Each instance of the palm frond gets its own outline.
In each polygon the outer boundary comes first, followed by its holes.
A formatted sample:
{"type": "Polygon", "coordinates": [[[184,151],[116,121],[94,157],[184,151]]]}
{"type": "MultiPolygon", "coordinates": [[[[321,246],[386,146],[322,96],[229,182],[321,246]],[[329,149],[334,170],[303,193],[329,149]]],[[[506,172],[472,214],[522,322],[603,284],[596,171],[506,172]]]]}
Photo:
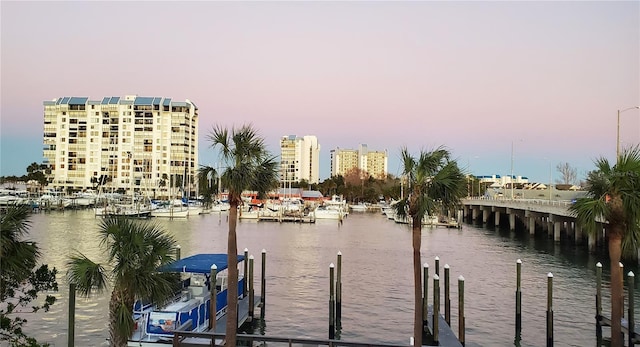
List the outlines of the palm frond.
{"type": "Polygon", "coordinates": [[[83,297],[90,297],[94,292],[101,293],[107,288],[108,277],[103,266],[94,262],[81,253],[74,254],[76,255],[71,256],[67,263],[67,278],[68,282],[76,285],[76,289],[83,297]]]}

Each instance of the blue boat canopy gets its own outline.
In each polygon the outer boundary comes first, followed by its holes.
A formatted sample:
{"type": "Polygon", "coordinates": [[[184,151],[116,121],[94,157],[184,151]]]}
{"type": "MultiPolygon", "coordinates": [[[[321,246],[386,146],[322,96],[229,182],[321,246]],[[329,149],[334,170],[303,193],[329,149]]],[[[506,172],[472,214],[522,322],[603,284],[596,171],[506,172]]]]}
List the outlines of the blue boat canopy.
{"type": "MultiPolygon", "coordinates": [[[[227,254],[197,254],[192,256],[181,259],[169,264],[160,267],[157,271],[164,272],[185,272],[192,273],[209,274],[211,270],[211,266],[215,263],[218,272],[227,269],[228,265],[227,260],[227,254]]],[[[238,262],[244,261],[244,255],[237,255],[238,262]]]]}

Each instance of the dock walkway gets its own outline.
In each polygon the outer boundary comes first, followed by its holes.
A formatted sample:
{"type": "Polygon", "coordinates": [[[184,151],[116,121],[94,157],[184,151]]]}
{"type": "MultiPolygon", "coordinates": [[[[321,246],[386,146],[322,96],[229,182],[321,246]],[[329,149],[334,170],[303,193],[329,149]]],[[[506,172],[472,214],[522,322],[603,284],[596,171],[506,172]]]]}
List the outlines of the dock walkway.
{"type": "MultiPolygon", "coordinates": [[[[640,326],[634,324],[634,329],[632,339],[633,346],[634,345],[640,344],[640,334],[638,333],[640,330],[640,326]]],[[[596,317],[596,318],[600,326],[609,327],[611,326],[611,319],[604,316],[600,315],[596,317]]],[[[621,327],[623,333],[628,336],[629,332],[629,321],[623,317],[621,320],[622,329],[621,327]]],[[[602,338],[602,345],[608,345],[607,338],[602,338]]]]}
{"type": "MultiPolygon", "coordinates": [[[[463,347],[462,343],[458,339],[453,331],[442,315],[438,315],[438,342],[437,346],[456,347],[463,347]]],[[[433,322],[433,306],[429,304],[428,309],[428,317],[430,317],[427,328],[427,334],[432,340],[434,335],[433,322]]],[[[431,341],[423,340],[423,345],[427,345],[431,341]]]]}

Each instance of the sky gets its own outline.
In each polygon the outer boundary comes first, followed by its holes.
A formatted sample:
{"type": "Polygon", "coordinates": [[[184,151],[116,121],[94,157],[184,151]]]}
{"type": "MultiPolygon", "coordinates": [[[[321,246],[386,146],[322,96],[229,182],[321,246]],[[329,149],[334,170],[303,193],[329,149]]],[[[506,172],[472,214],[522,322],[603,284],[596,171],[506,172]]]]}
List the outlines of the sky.
{"type": "MultiPolygon", "coordinates": [[[[229,128],[246,124],[254,125],[274,155],[279,155],[279,139],[286,135],[316,135],[320,144],[320,180],[330,177],[330,151],[336,147],[356,149],[363,143],[371,150],[388,150],[390,174],[400,175],[400,149],[407,148],[412,154],[444,146],[467,172],[477,175],[519,175],[540,183],[558,179],[557,163],[569,163],[582,179],[594,166],[594,161],[602,157],[615,161],[618,111],[640,105],[640,1],[252,1],[139,1],[87,1],[44,2],[0,1],[0,176],[23,175],[31,162],[42,163],[43,101],[65,96],[84,96],[96,101],[105,96],[159,96],[192,101],[199,107],[199,162],[210,166],[217,162],[217,155],[205,138],[215,124],[229,128]]],[[[620,136],[622,149],[640,142],[640,109],[631,109],[620,113],[620,136]]]]}

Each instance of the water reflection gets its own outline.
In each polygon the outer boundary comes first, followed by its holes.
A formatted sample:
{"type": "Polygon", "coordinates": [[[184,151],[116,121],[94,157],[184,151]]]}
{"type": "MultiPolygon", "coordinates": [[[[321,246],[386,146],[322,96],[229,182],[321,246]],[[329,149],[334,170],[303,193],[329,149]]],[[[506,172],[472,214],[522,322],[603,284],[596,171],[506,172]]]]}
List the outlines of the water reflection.
{"type": "MultiPolygon", "coordinates": [[[[319,338],[328,337],[329,264],[336,262],[337,252],[342,251],[342,324],[339,336],[345,340],[406,344],[412,334],[413,302],[411,231],[404,225],[394,223],[377,214],[353,214],[340,226],[331,220],[310,224],[240,222],[238,226],[238,253],[246,247],[253,256],[257,279],[261,268],[261,250],[266,249],[266,280],[267,304],[265,321],[256,320],[253,330],[268,335],[319,338]]],[[[452,328],[457,333],[458,276],[465,276],[466,341],[468,345],[497,346],[539,346],[545,344],[546,276],[551,271],[554,275],[554,294],[555,343],[564,346],[582,346],[595,344],[594,322],[595,262],[603,262],[603,307],[609,311],[607,255],[588,255],[582,246],[560,246],[548,238],[531,238],[527,233],[466,225],[461,229],[423,229],[422,258],[433,268],[435,256],[439,256],[441,269],[447,263],[451,269],[452,328]],[[522,259],[522,330],[518,336],[515,331],[516,259],[522,259]]],[[[74,251],[79,251],[94,259],[102,257],[97,232],[100,221],[89,211],[33,215],[31,237],[43,247],[43,260],[64,274],[66,258],[74,251]]],[[[213,214],[182,220],[153,220],[171,232],[181,246],[183,256],[200,252],[226,253],[227,217],[223,214],[213,214]]],[[[79,346],[106,345],[108,292],[89,300],[77,298],[76,341],[79,346]]],[[[66,344],[67,314],[67,285],[60,277],[59,300],[50,313],[29,319],[29,330],[44,341],[60,346],[66,344]]],[[[637,272],[637,266],[630,264],[624,270],[637,272]]],[[[256,292],[260,291],[260,281],[256,281],[256,292]]],[[[636,290],[636,304],[640,301],[636,290]]],[[[430,285],[430,303],[433,289],[430,285]]]]}

